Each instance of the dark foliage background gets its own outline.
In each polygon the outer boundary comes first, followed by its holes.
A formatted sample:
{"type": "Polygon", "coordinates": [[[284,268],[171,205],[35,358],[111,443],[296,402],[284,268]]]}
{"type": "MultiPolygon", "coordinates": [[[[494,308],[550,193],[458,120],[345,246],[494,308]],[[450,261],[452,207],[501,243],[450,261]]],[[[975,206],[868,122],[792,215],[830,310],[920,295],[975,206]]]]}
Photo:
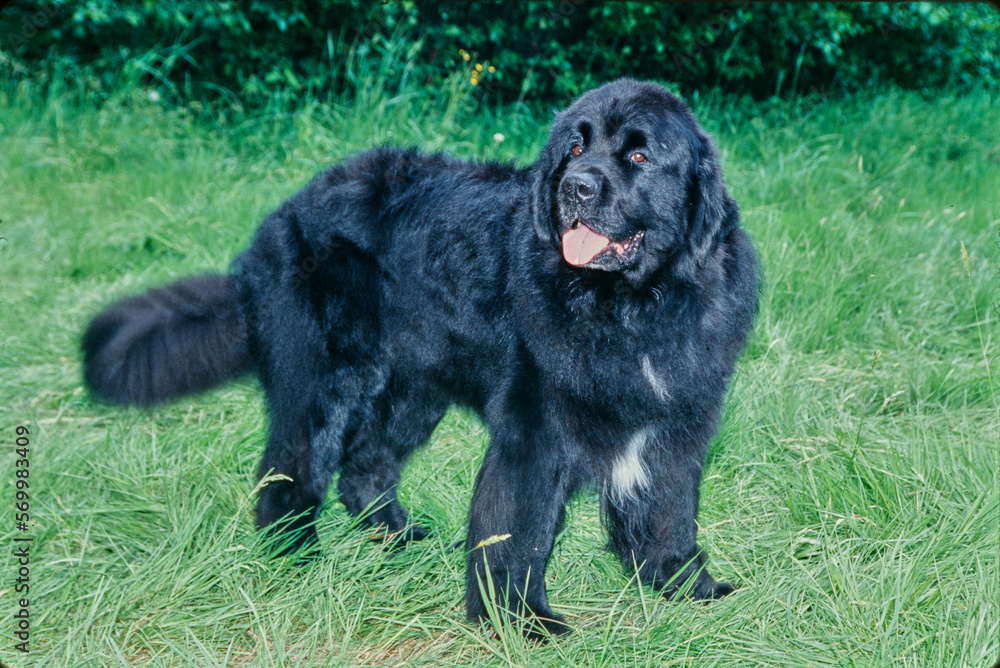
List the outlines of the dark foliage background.
{"type": "Polygon", "coordinates": [[[351,64],[377,62],[394,86],[406,81],[435,86],[457,71],[488,94],[506,102],[528,94],[535,100],[563,100],[601,81],[623,74],[673,83],[684,93],[713,88],[760,98],[813,92],[840,93],[887,82],[909,89],[997,87],[1000,82],[1000,13],[986,4],[886,3],[719,3],[481,2],[292,0],[278,3],[259,0],[94,0],[72,1],[15,0],[0,11],[0,69],[7,78],[75,78],[98,90],[111,90],[124,79],[158,87],[164,94],[187,99],[233,98],[251,106],[275,97],[346,92],[360,84],[351,64]],[[472,74],[477,63],[484,66],[481,74],[472,74]],[[399,43],[414,45],[402,52],[399,43]]]}

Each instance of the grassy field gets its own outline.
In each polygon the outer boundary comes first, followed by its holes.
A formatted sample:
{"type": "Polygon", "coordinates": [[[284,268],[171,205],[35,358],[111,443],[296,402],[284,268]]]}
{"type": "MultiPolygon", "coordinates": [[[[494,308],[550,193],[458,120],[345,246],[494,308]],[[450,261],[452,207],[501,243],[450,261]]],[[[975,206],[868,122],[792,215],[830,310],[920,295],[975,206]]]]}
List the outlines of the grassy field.
{"type": "Polygon", "coordinates": [[[194,272],[225,269],[266,213],[326,165],[382,141],[466,156],[530,162],[544,141],[549,110],[477,108],[463,90],[391,94],[374,85],[357,104],[311,105],[295,113],[216,115],[163,107],[137,88],[96,109],[57,94],[43,100],[25,90],[0,92],[0,508],[0,661],[11,666],[813,666],[991,667],[1000,655],[1000,356],[1000,247],[1000,100],[985,93],[959,99],[882,91],[848,101],[751,104],[713,98],[691,103],[721,148],[727,179],[762,258],[767,281],[755,334],[738,370],[702,485],[701,538],[718,578],[740,583],[740,592],[708,606],[667,602],[629,578],[606,551],[594,493],[573,499],[549,567],[550,598],[577,631],[559,642],[537,647],[465,624],[462,612],[463,556],[448,547],[460,538],[487,434],[472,415],[452,411],[405,472],[400,496],[434,537],[393,555],[358,530],[334,498],[320,517],[325,560],[304,569],[265,558],[253,531],[254,478],[267,427],[261,393],[252,380],[154,410],[117,410],[93,402],[81,387],[78,340],[89,317],[113,300],[194,272]],[[17,565],[15,536],[31,542],[29,654],[14,649],[17,565]],[[13,519],[17,425],[30,429],[30,529],[18,532],[13,519]]]}

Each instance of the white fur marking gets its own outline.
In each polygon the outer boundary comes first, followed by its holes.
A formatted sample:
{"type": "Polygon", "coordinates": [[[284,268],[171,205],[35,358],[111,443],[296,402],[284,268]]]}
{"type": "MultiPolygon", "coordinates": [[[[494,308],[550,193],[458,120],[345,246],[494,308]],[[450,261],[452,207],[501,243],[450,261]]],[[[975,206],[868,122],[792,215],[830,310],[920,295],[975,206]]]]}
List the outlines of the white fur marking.
{"type": "Polygon", "coordinates": [[[641,359],[641,369],[652,389],[662,402],[671,398],[666,386],[662,379],[657,376],[647,355],[643,355],[641,359]]]}
{"type": "Polygon", "coordinates": [[[652,429],[647,427],[636,432],[625,446],[625,452],[615,461],[611,476],[611,486],[614,493],[623,496],[633,493],[635,488],[645,488],[649,482],[647,473],[641,459],[641,454],[648,439],[652,434],[652,429]]]}

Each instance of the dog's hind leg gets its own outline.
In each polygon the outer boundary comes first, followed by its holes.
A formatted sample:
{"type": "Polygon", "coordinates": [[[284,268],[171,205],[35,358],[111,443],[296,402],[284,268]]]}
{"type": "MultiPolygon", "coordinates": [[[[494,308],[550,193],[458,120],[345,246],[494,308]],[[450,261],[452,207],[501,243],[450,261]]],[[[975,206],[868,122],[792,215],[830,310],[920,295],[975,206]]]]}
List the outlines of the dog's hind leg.
{"type": "Polygon", "coordinates": [[[432,390],[390,382],[387,388],[378,399],[367,423],[348,445],[343,457],[338,485],[341,500],[351,515],[362,518],[367,525],[381,529],[386,538],[398,541],[420,540],[428,535],[426,530],[409,522],[408,514],[399,501],[396,494],[402,468],[411,453],[426,442],[447,409],[447,403],[436,401],[432,390]]]}
{"type": "Polygon", "coordinates": [[[321,425],[304,420],[297,424],[272,424],[270,439],[259,469],[259,478],[271,477],[260,492],[257,508],[257,528],[266,531],[275,541],[275,549],[282,555],[301,549],[314,547],[319,541],[314,523],[325,497],[330,478],[339,456],[339,446],[331,439],[319,439],[316,434],[322,431],[321,425]]]}
{"type": "Polygon", "coordinates": [[[312,392],[313,384],[298,377],[297,387],[285,393],[268,391],[271,413],[271,433],[259,470],[259,477],[276,476],[261,489],[257,509],[258,528],[267,530],[274,536],[287,536],[290,540],[276,546],[282,554],[315,545],[317,538],[314,522],[323,504],[333,475],[341,463],[343,444],[366,418],[369,409],[362,396],[332,397],[325,393],[312,392]]]}
{"type": "Polygon", "coordinates": [[[259,477],[277,476],[264,486],[260,493],[257,509],[257,526],[283,541],[276,547],[282,554],[313,545],[318,541],[314,522],[323,504],[333,475],[341,465],[345,443],[350,442],[370,418],[375,398],[383,387],[382,375],[376,366],[333,368],[329,357],[316,355],[312,357],[294,356],[295,363],[280,373],[263,374],[270,412],[271,426],[269,441],[259,468],[259,477]]]}

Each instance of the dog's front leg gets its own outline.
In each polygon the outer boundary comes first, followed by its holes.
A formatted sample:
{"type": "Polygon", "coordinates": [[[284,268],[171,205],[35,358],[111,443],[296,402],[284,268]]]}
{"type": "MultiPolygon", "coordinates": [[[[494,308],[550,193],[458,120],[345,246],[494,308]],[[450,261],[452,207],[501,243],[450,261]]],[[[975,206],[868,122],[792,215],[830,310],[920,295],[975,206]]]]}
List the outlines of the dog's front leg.
{"type": "MultiPolygon", "coordinates": [[[[705,568],[705,555],[696,542],[699,487],[706,447],[696,444],[671,442],[666,434],[650,434],[642,452],[634,455],[635,461],[625,469],[641,480],[625,487],[614,480],[607,486],[604,501],[604,512],[610,535],[610,546],[628,570],[637,569],[642,581],[661,591],[668,598],[683,596],[698,600],[720,598],[734,591],[733,585],[716,581],[705,568]]],[[[619,472],[619,481],[626,476],[619,472]]]]}
{"type": "Polygon", "coordinates": [[[564,502],[570,489],[570,473],[564,457],[558,456],[552,442],[542,444],[537,434],[520,441],[495,434],[478,476],[471,509],[467,545],[467,610],[470,621],[480,621],[490,618],[488,607],[494,605],[502,620],[507,623],[521,616],[527,622],[526,633],[531,638],[544,638],[541,627],[553,634],[567,633],[570,628],[549,607],[544,580],[546,566],[563,513],[564,502]]]}

